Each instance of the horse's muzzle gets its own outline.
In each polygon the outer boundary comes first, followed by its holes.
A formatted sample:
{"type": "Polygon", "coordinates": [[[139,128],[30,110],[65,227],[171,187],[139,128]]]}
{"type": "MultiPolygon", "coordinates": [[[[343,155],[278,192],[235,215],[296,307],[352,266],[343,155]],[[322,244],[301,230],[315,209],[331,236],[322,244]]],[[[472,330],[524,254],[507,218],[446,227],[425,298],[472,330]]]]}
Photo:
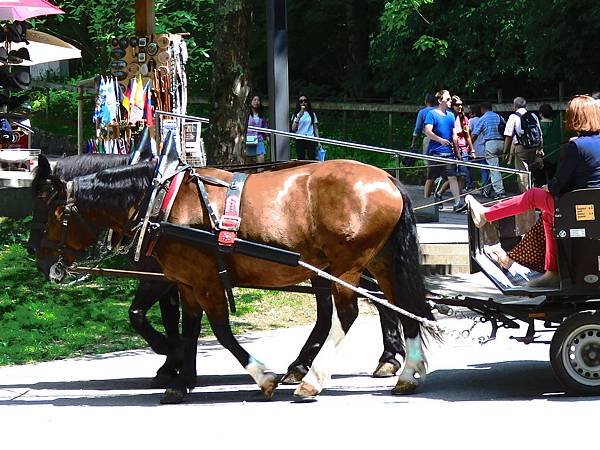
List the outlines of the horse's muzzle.
{"type": "Polygon", "coordinates": [[[61,260],[54,262],[50,261],[38,260],[37,263],[37,268],[44,276],[48,281],[56,283],[60,283],[64,279],[66,275],[66,268],[64,264],[61,260]]]}
{"type": "Polygon", "coordinates": [[[50,281],[58,284],[63,281],[67,274],[66,267],[63,262],[60,260],[50,266],[49,271],[47,276],[50,281]]]}

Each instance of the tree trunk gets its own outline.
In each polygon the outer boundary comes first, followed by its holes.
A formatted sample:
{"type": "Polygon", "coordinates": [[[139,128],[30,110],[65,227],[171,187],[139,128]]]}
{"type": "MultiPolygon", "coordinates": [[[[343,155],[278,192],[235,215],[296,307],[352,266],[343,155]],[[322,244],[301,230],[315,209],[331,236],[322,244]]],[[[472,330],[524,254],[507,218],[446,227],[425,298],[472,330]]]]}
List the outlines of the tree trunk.
{"type": "Polygon", "coordinates": [[[345,3],[348,38],[346,76],[346,93],[353,97],[358,98],[362,97],[368,85],[369,74],[367,61],[369,56],[369,34],[371,31],[369,27],[369,22],[365,15],[368,5],[364,0],[346,0],[345,3]]]}
{"type": "Polygon", "coordinates": [[[245,134],[247,123],[246,117],[247,111],[246,101],[250,90],[249,81],[249,58],[248,37],[250,17],[250,0],[223,0],[214,2],[214,37],[211,57],[213,61],[213,71],[211,91],[212,108],[206,144],[207,158],[209,164],[233,164],[240,163],[245,145],[245,134]]]}

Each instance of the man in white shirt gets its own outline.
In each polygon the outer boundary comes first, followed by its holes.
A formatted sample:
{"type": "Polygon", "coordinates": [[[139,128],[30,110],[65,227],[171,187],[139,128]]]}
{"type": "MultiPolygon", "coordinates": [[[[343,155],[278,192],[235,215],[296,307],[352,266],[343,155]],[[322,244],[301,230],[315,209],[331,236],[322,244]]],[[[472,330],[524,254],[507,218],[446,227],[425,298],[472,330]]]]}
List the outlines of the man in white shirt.
{"type": "MultiPolygon", "coordinates": [[[[513,154],[515,159],[514,166],[516,169],[529,171],[533,179],[533,184],[541,187],[545,182],[543,171],[543,156],[541,134],[541,130],[537,116],[528,112],[526,108],[526,100],[522,97],[516,97],[513,101],[513,108],[514,112],[508,118],[504,132],[504,155],[508,157],[508,163],[512,160],[513,154]],[[522,125],[521,117],[531,114],[537,125],[537,129],[533,132],[539,134],[539,140],[534,140],[534,144],[525,145],[525,134],[522,125]]],[[[527,191],[527,177],[524,175],[518,175],[518,182],[521,192],[527,191]]]]}

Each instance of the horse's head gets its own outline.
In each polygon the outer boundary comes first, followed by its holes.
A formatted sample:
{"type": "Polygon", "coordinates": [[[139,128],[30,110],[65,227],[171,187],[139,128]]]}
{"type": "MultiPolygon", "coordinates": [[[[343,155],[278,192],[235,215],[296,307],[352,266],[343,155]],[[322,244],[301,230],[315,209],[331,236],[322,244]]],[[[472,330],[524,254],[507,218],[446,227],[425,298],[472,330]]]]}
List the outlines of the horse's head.
{"type": "Polygon", "coordinates": [[[41,167],[33,184],[34,214],[31,233],[28,244],[28,249],[31,253],[35,253],[38,269],[51,281],[60,282],[66,274],[66,268],[74,262],[76,257],[96,241],[96,231],[80,214],[74,200],[71,195],[72,182],[65,182],[47,172],[50,165],[41,167]]]}
{"type": "Polygon", "coordinates": [[[58,177],[52,175],[51,167],[47,158],[43,155],[39,155],[38,160],[38,165],[36,169],[36,174],[32,183],[33,216],[31,224],[30,233],[27,245],[27,249],[30,255],[35,255],[40,247],[45,231],[49,208],[55,201],[60,189],[60,181],[58,177]]]}

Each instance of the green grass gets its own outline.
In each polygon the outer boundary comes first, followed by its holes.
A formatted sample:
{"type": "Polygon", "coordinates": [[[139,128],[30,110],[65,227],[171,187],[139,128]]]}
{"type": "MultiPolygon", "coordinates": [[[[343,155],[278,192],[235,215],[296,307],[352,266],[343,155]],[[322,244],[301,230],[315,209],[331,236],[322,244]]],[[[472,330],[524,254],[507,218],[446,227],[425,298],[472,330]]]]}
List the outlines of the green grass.
{"type": "MultiPolygon", "coordinates": [[[[97,277],[87,281],[69,286],[48,283],[36,268],[34,259],[28,255],[24,245],[27,241],[30,218],[16,221],[0,217],[0,284],[3,288],[0,294],[0,365],[14,364],[55,359],[93,353],[99,353],[145,347],[146,343],[135,333],[128,320],[128,309],[137,287],[137,281],[130,279],[97,277]]],[[[263,328],[247,318],[256,312],[257,306],[261,309],[272,294],[248,289],[239,290],[236,298],[238,313],[232,318],[233,330],[237,333],[251,329],[263,328]]],[[[161,331],[158,307],[152,307],[149,315],[150,321],[161,331]]],[[[210,334],[210,328],[205,318],[203,324],[203,336],[210,334]]],[[[283,296],[274,303],[285,304],[290,302],[283,296]]]]}

